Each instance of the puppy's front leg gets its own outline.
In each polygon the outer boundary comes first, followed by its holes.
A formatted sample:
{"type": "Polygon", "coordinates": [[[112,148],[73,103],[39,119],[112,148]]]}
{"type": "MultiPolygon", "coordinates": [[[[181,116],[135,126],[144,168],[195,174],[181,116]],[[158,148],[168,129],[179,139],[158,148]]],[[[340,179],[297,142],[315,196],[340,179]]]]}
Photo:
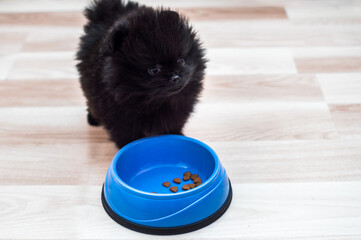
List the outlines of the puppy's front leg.
{"type": "Polygon", "coordinates": [[[113,140],[118,148],[120,149],[121,148],[127,144],[137,139],[144,137],[144,136],[140,130],[133,125],[119,122],[115,125],[110,126],[106,127],[110,135],[111,140],[113,140]]]}

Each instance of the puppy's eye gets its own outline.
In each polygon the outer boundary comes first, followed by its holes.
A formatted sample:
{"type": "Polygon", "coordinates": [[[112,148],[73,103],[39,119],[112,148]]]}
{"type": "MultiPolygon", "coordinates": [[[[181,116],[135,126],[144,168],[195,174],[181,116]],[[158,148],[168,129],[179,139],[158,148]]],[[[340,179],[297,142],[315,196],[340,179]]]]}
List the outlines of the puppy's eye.
{"type": "Polygon", "coordinates": [[[185,64],[185,60],[182,58],[178,58],[177,63],[183,65],[185,64]]]}
{"type": "Polygon", "coordinates": [[[159,67],[155,66],[152,67],[151,66],[148,70],[148,73],[151,75],[155,75],[159,73],[161,71],[159,67]]]}

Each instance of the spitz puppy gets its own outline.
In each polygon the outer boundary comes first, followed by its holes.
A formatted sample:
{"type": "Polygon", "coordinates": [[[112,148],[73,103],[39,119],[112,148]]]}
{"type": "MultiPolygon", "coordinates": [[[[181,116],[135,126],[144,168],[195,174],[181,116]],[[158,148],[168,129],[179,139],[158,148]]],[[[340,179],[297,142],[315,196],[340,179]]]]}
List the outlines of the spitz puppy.
{"type": "Polygon", "coordinates": [[[85,33],[80,39],[80,46],[77,55],[81,87],[87,100],[88,112],[88,123],[94,126],[103,125],[108,132],[111,138],[119,148],[132,141],[144,137],[165,134],[182,134],[182,129],[193,110],[202,89],[204,73],[206,66],[205,51],[195,31],[189,24],[186,18],[174,11],[163,8],[156,9],[140,5],[130,1],[126,3],[119,0],[96,0],[83,12],[88,21],[84,28],[85,33]]]}

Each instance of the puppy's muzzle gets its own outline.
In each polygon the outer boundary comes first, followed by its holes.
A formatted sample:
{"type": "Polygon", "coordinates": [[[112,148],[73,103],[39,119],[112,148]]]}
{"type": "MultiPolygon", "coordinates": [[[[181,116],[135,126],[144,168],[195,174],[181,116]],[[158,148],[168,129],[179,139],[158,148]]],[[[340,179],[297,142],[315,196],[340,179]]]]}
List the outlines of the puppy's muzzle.
{"type": "Polygon", "coordinates": [[[170,83],[175,85],[179,85],[183,84],[182,79],[179,75],[175,74],[173,74],[170,80],[170,83]]]}

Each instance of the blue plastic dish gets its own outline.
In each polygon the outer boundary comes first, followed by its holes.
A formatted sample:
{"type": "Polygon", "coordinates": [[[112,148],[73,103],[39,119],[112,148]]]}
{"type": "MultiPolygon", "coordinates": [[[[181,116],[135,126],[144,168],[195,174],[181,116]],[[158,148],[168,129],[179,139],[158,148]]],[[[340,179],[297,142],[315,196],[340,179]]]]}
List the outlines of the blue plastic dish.
{"type": "Polygon", "coordinates": [[[146,233],[163,235],[178,234],[193,231],[208,225],[218,219],[227,210],[232,198],[232,188],[226,173],[214,151],[207,145],[197,140],[188,137],[177,135],[161,135],[163,136],[150,137],[137,140],[123,147],[115,156],[107,172],[102,192],[102,203],[109,216],[122,225],[133,230],[146,233]],[[181,190],[184,184],[192,183],[192,180],[184,181],[182,177],[186,171],[199,175],[203,183],[195,188],[188,190],[181,190]],[[172,180],[178,177],[183,181],[179,184],[175,184],[172,180]],[[168,189],[161,184],[167,180],[171,185],[168,189]],[[173,186],[178,187],[178,192],[174,193],[169,190],[173,186]]]}

